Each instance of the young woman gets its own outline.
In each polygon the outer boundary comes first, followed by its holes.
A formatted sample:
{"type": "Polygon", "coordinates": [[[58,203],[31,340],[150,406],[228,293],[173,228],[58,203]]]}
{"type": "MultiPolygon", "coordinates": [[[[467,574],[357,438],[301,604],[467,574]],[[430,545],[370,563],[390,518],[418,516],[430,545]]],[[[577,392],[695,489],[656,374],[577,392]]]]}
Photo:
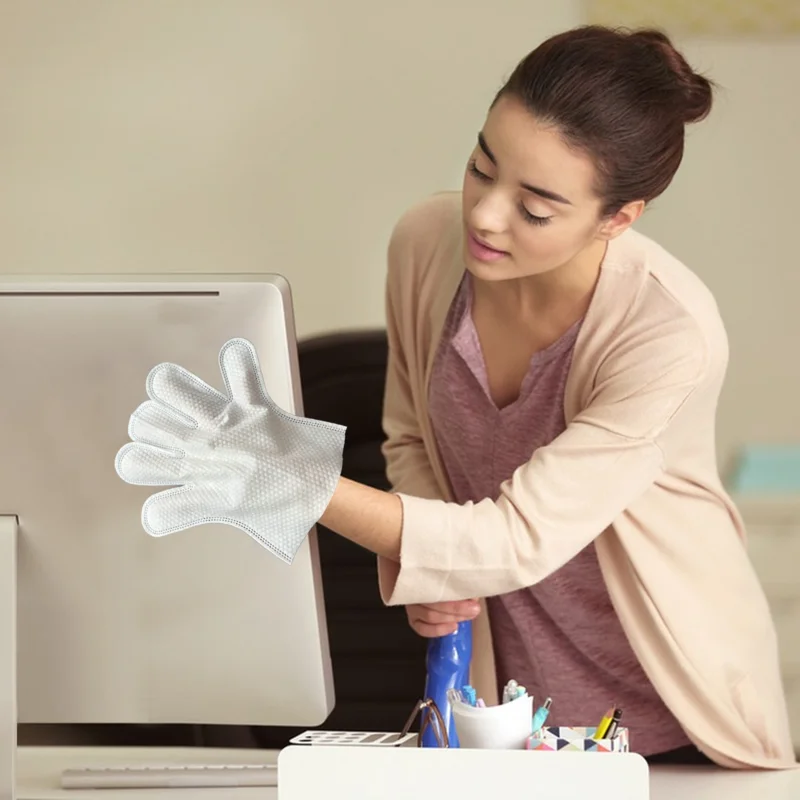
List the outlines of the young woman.
{"type": "MultiPolygon", "coordinates": [[[[551,696],[553,724],[592,725],[612,703],[622,706],[634,749],[653,760],[696,761],[704,757],[729,768],[795,768],[774,629],[764,595],[747,556],[741,519],[722,486],[715,458],[715,414],[728,360],[726,335],[715,302],[701,281],[669,253],[631,227],[649,203],[668,187],[682,159],[685,125],[708,115],[713,90],[658,31],[622,32],[589,26],[548,39],[522,61],[494,100],[468,163],[462,192],[435,195],[403,215],[389,244],[388,305],[390,352],[385,402],[386,456],[394,493],[381,492],[329,474],[320,508],[323,525],[378,554],[382,596],[388,604],[407,606],[412,627],[426,637],[450,632],[459,620],[474,619],[472,684],[488,703],[496,699],[498,685],[513,677],[538,697],[551,696]]],[[[285,441],[274,444],[286,463],[301,464],[291,483],[249,465],[259,456],[224,464],[225,447],[212,456],[254,489],[248,503],[271,509],[264,479],[284,488],[275,502],[294,500],[324,460],[305,440],[285,441]]],[[[185,469],[170,454],[138,448],[117,463],[131,482],[167,484],[185,469]]],[[[146,421],[157,440],[176,442],[162,406],[155,405],[146,421]]],[[[167,513],[156,519],[159,500],[147,505],[151,533],[176,531],[167,513]]],[[[218,415],[222,426],[253,418],[235,410],[218,415]]],[[[174,400],[190,418],[196,411],[182,388],[174,400]]],[[[174,494],[175,502],[190,503],[191,493],[174,494]]],[[[253,438],[249,428],[237,433],[242,442],[253,438]]],[[[205,460],[194,484],[209,474],[205,460]]]]}
{"type": "Polygon", "coordinates": [[[728,359],[726,335],[712,295],[696,276],[658,245],[630,228],[648,204],[668,187],[683,157],[685,124],[705,118],[712,105],[712,85],[692,70],[663,33],[586,27],[553,37],[524,58],[495,98],[468,162],[462,192],[436,195],[409,211],[398,224],[389,247],[388,308],[390,359],[385,405],[387,471],[396,493],[385,494],[342,480],[321,522],[378,554],[383,599],[407,606],[411,626],[424,637],[449,633],[460,620],[475,619],[473,681],[487,700],[497,697],[497,686],[514,677],[538,697],[552,696],[552,724],[592,725],[612,702],[622,706],[634,749],[653,760],[698,761],[706,757],[726,767],[795,767],[771,615],[746,553],[741,519],[722,487],[715,459],[715,413],[728,359]]]}

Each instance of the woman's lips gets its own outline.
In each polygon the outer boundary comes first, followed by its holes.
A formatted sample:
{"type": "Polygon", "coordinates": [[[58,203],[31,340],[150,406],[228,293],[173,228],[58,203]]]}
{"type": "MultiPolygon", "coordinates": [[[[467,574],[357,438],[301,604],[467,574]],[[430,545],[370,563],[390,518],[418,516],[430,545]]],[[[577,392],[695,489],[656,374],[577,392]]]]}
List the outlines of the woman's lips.
{"type": "Polygon", "coordinates": [[[467,232],[467,246],[470,253],[475,259],[483,262],[490,263],[495,262],[507,256],[507,252],[498,250],[489,246],[478,239],[471,232],[467,232]]]}

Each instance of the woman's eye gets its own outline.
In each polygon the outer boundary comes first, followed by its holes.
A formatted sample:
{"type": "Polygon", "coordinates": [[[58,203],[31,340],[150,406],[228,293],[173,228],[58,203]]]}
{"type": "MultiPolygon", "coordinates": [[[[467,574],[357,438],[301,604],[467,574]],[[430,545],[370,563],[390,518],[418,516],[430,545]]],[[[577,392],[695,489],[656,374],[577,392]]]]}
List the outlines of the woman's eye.
{"type": "Polygon", "coordinates": [[[471,160],[468,165],[468,170],[474,177],[483,182],[491,182],[491,178],[477,168],[475,160],[471,160]]]}
{"type": "Polygon", "coordinates": [[[552,217],[543,217],[535,215],[530,212],[521,203],[520,210],[525,221],[535,225],[545,225],[549,223],[552,217]]]}
{"type": "MultiPolygon", "coordinates": [[[[520,204],[520,212],[526,222],[536,225],[545,225],[549,223],[551,219],[550,217],[543,217],[535,215],[528,211],[524,204],[520,204]]],[[[477,167],[475,159],[471,159],[468,164],[468,170],[470,174],[480,181],[486,183],[491,183],[493,179],[477,167]]]]}

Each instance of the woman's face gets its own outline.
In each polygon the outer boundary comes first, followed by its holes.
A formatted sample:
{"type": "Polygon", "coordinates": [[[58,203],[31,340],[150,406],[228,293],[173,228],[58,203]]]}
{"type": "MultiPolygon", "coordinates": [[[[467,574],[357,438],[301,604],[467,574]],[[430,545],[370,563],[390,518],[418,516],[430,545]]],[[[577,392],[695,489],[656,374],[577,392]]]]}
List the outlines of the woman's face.
{"type": "Polygon", "coordinates": [[[568,148],[555,128],[542,124],[514,98],[501,98],[490,111],[466,171],[463,186],[463,217],[465,228],[465,258],[467,269],[480,279],[495,281],[512,279],[545,273],[572,262],[587,249],[608,238],[608,221],[601,219],[602,202],[594,193],[595,169],[589,157],[568,148]]]}

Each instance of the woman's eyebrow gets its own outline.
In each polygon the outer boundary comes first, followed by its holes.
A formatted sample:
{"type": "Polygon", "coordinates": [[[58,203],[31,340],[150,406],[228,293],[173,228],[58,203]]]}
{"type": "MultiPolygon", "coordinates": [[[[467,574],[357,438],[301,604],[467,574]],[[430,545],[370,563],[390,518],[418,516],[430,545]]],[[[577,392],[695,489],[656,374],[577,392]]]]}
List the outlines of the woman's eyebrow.
{"type": "MultiPolygon", "coordinates": [[[[539,187],[524,182],[520,184],[523,189],[539,196],[544,199],[568,205],[573,205],[570,201],[561,195],[550,190],[539,187]]],[[[497,167],[497,162],[496,158],[486,142],[484,135],[481,131],[478,135],[478,142],[479,146],[488,159],[497,167]]]]}

